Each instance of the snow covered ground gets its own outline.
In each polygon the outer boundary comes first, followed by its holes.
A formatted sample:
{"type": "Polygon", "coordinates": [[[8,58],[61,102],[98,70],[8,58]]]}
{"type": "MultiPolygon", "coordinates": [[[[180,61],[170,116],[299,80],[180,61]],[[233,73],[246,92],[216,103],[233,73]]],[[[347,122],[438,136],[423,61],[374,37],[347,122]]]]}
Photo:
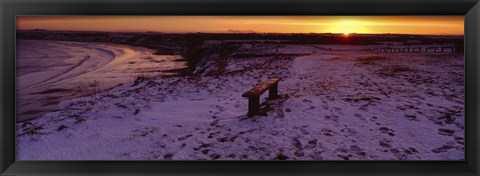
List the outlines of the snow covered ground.
{"type": "Polygon", "coordinates": [[[204,70],[203,75],[190,77],[170,76],[145,80],[137,84],[125,84],[99,94],[64,101],[59,104],[59,111],[47,114],[40,118],[17,124],[17,159],[22,160],[254,160],[458,160],[464,159],[464,64],[463,55],[440,53],[435,54],[403,53],[345,53],[324,51],[313,45],[284,45],[280,47],[269,45],[257,45],[253,48],[243,46],[237,53],[276,53],[269,56],[232,58],[218,61],[204,70]],[[267,92],[262,97],[262,110],[266,111],[267,116],[247,117],[247,100],[240,95],[270,76],[280,77],[279,90],[280,98],[266,101],[267,92]]]}
{"type": "MultiPolygon", "coordinates": [[[[169,75],[173,74],[168,70],[181,68],[185,67],[185,61],[178,61],[182,57],[177,55],[167,56],[152,55],[153,51],[146,48],[112,44],[53,41],[27,40],[17,40],[17,99],[18,111],[17,120],[21,121],[35,118],[49,112],[58,110],[57,106],[60,101],[76,97],[83,96],[90,91],[79,90],[80,85],[85,85],[96,84],[95,89],[99,91],[111,88],[120,84],[131,82],[139,75],[169,75]]],[[[94,89],[89,92],[95,92],[94,89]]]]}

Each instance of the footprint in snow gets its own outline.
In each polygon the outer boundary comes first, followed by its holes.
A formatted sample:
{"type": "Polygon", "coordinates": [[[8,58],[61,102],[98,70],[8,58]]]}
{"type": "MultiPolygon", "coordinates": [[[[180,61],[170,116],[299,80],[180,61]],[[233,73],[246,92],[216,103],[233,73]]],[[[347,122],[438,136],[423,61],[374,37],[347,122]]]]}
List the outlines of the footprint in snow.
{"type": "Polygon", "coordinates": [[[365,150],[356,145],[351,145],[349,151],[354,154],[361,157],[365,157],[366,155],[365,151],[363,151],[365,150]]]}
{"type": "Polygon", "coordinates": [[[317,140],[315,139],[310,141],[309,141],[307,145],[305,145],[304,149],[308,149],[306,150],[311,149],[312,149],[316,147],[317,145],[317,140]]]}
{"type": "Polygon", "coordinates": [[[300,132],[304,135],[308,135],[311,133],[305,129],[301,128],[303,129],[300,129],[300,132]]]}
{"type": "Polygon", "coordinates": [[[297,150],[301,150],[302,149],[302,145],[298,137],[294,137],[296,138],[293,138],[292,143],[295,148],[297,148],[297,150]]]}
{"type": "Polygon", "coordinates": [[[169,153],[167,154],[166,154],[163,156],[165,160],[171,160],[173,158],[173,154],[169,153]]]}
{"type": "Polygon", "coordinates": [[[412,121],[416,121],[417,120],[417,116],[412,114],[406,114],[404,115],[408,120],[412,121]]]}
{"type": "Polygon", "coordinates": [[[389,143],[392,142],[388,139],[383,139],[379,141],[379,145],[382,147],[386,148],[390,148],[393,146],[389,143]]]}
{"type": "Polygon", "coordinates": [[[218,154],[213,153],[215,154],[211,154],[210,156],[212,160],[215,160],[220,158],[222,156],[218,154]]]}
{"type": "Polygon", "coordinates": [[[323,135],[328,136],[333,136],[333,131],[329,129],[325,128],[323,128],[320,130],[323,135]]]}
{"type": "Polygon", "coordinates": [[[307,103],[312,103],[312,101],[307,99],[303,99],[302,102],[307,103]]]}
{"type": "Polygon", "coordinates": [[[436,148],[432,150],[432,152],[437,153],[442,153],[446,152],[451,149],[456,148],[450,145],[443,145],[442,147],[436,148]]]}
{"type": "Polygon", "coordinates": [[[455,137],[455,141],[459,144],[464,145],[464,138],[462,137],[455,137]]]}
{"type": "Polygon", "coordinates": [[[454,130],[446,129],[440,128],[442,129],[438,129],[438,134],[449,136],[452,136],[453,135],[455,131],[454,130]]]}
{"type": "Polygon", "coordinates": [[[380,132],[385,133],[391,136],[395,136],[395,132],[394,134],[395,131],[387,127],[380,127],[379,130],[380,132]]]}
{"type": "Polygon", "coordinates": [[[193,136],[192,134],[188,134],[188,135],[177,138],[178,141],[182,141],[187,139],[193,136]]]}
{"type": "Polygon", "coordinates": [[[214,120],[211,124],[210,122],[210,126],[217,126],[219,121],[218,119],[216,120],[214,120]]]}
{"type": "Polygon", "coordinates": [[[298,150],[294,152],[294,155],[298,157],[302,157],[306,154],[301,150],[298,150]]]}
{"type": "Polygon", "coordinates": [[[338,122],[339,120],[339,116],[333,115],[331,116],[325,116],[325,120],[331,120],[335,122],[338,122]]]}
{"type": "Polygon", "coordinates": [[[202,144],[198,146],[193,148],[194,151],[199,151],[199,150],[204,148],[208,148],[212,146],[211,144],[202,143],[202,144]]]}
{"type": "Polygon", "coordinates": [[[354,155],[350,153],[349,152],[347,148],[338,148],[336,149],[335,149],[337,156],[337,157],[341,158],[345,160],[350,160],[348,159],[354,155]]]}

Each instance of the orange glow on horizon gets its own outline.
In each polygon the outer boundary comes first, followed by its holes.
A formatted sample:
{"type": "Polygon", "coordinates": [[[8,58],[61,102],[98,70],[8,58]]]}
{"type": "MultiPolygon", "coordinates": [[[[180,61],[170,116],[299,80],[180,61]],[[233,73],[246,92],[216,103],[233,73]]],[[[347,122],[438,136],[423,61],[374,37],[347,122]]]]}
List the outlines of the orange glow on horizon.
{"type": "Polygon", "coordinates": [[[36,29],[71,31],[97,31],[120,32],[137,32],[150,31],[155,32],[178,33],[207,32],[205,33],[249,33],[253,32],[260,33],[342,33],[346,35],[353,33],[366,34],[380,34],[384,33],[401,34],[464,35],[464,16],[17,16],[17,29],[21,30],[36,29]]]}

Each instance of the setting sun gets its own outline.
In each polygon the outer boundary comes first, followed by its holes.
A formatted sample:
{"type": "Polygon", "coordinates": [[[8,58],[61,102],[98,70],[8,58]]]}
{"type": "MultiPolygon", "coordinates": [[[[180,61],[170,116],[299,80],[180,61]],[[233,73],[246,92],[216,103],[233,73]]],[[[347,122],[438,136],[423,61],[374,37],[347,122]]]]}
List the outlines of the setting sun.
{"type": "Polygon", "coordinates": [[[348,35],[354,31],[357,33],[371,33],[371,30],[369,30],[369,26],[371,26],[375,25],[375,23],[363,21],[347,20],[340,20],[342,21],[335,22],[330,25],[329,26],[327,29],[329,32],[334,33],[342,33],[347,36],[348,35]]]}

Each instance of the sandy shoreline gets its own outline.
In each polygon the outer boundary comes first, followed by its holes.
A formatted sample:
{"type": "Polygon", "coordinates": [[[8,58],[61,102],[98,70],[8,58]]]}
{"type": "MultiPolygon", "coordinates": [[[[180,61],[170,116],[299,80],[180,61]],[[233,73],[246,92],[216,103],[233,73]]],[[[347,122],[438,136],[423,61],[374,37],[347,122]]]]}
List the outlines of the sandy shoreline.
{"type": "Polygon", "coordinates": [[[126,84],[93,96],[64,101],[59,105],[60,110],[31,121],[17,124],[17,160],[179,160],[281,160],[285,159],[298,160],[464,160],[464,84],[464,65],[463,55],[439,53],[353,53],[327,52],[314,46],[296,45],[284,45],[280,48],[269,45],[258,45],[254,48],[246,46],[240,48],[237,53],[254,54],[254,49],[277,54],[268,57],[232,58],[215,62],[198,77],[183,77],[177,76],[146,80],[137,84],[126,84]],[[267,116],[246,117],[247,100],[241,97],[242,93],[269,76],[280,77],[279,89],[280,99],[267,101],[262,95],[262,108],[267,111],[267,116]],[[285,54],[299,54],[294,56],[285,54]]]}
{"type": "Polygon", "coordinates": [[[133,81],[137,76],[143,72],[148,72],[154,67],[158,70],[184,67],[185,63],[173,61],[181,57],[176,55],[168,56],[155,56],[151,54],[156,51],[144,48],[115,44],[80,42],[52,41],[26,40],[19,40],[17,43],[17,68],[17,121],[21,121],[39,117],[48,112],[52,112],[58,110],[57,104],[61,101],[75,97],[84,96],[85,92],[78,90],[79,84],[97,84],[99,91],[112,88],[118,85],[133,81]],[[165,62],[163,66],[158,66],[160,61],[165,62]]]}

